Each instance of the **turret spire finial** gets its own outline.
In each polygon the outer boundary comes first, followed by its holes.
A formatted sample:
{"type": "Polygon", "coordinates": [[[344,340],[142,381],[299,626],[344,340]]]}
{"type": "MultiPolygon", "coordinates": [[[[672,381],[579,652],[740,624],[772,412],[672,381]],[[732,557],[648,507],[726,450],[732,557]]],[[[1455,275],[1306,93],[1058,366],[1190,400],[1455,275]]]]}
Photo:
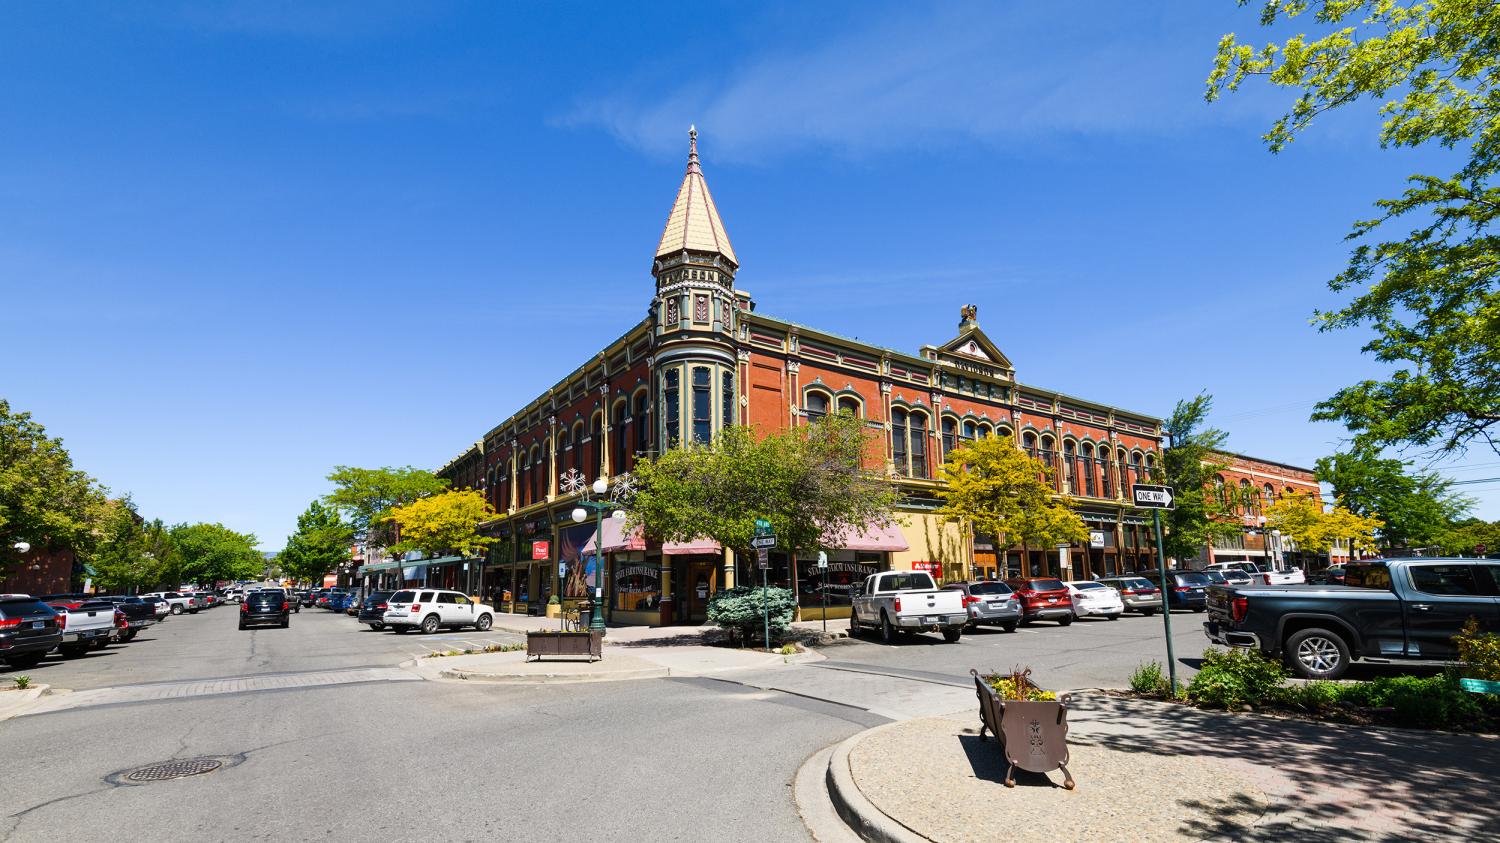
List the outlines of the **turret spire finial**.
{"type": "Polygon", "coordinates": [[[701,172],[697,150],[697,131],[695,125],[690,125],[689,133],[690,141],[690,147],[688,163],[688,172],[701,172]]]}

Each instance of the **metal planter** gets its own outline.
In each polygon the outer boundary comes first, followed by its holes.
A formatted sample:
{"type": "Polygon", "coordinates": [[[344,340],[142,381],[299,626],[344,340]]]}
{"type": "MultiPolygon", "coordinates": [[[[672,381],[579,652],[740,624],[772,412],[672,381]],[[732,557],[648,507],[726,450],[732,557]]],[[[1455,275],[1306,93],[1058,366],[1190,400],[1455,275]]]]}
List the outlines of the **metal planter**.
{"type": "Polygon", "coordinates": [[[590,662],[597,658],[602,659],[602,649],[603,635],[602,631],[567,632],[558,631],[527,632],[527,644],[526,655],[528,662],[533,656],[539,660],[545,656],[587,656],[590,662]]]}
{"type": "MultiPolygon", "coordinates": [[[[1066,766],[1070,758],[1066,740],[1068,728],[1066,718],[1070,697],[1064,693],[1055,701],[1030,701],[1004,700],[980,676],[977,671],[970,669],[976,685],[982,725],[979,737],[984,740],[987,732],[995,735],[1009,765],[1004,783],[1008,787],[1015,787],[1014,772],[1016,768],[1044,774],[1060,768],[1065,776],[1064,787],[1070,790],[1077,786],[1066,766]]],[[[1018,687],[1030,683],[1023,674],[1016,674],[1018,687]]]]}

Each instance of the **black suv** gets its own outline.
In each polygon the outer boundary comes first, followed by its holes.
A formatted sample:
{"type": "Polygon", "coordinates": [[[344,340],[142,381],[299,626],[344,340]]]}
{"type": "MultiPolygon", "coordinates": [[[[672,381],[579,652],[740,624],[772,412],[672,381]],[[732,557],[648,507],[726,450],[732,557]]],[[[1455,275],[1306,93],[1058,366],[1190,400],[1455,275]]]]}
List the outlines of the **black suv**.
{"type": "Polygon", "coordinates": [[[377,591],[370,594],[359,603],[358,622],[367,624],[376,632],[384,629],[383,617],[388,605],[388,599],[394,592],[377,591]]]}
{"type": "Polygon", "coordinates": [[[281,589],[263,589],[246,595],[240,607],[239,629],[243,630],[254,624],[276,623],[283,628],[289,627],[290,617],[290,596],[281,589]]]}
{"type": "Polygon", "coordinates": [[[34,667],[52,650],[62,643],[62,635],[56,613],[51,607],[37,599],[26,595],[0,595],[0,660],[12,668],[23,669],[34,667]]]}
{"type": "Polygon", "coordinates": [[[1203,572],[1168,570],[1167,575],[1167,584],[1163,585],[1159,571],[1142,571],[1132,575],[1149,581],[1161,590],[1165,598],[1168,609],[1189,609],[1195,612],[1205,612],[1207,607],[1207,587],[1212,584],[1203,572]]]}

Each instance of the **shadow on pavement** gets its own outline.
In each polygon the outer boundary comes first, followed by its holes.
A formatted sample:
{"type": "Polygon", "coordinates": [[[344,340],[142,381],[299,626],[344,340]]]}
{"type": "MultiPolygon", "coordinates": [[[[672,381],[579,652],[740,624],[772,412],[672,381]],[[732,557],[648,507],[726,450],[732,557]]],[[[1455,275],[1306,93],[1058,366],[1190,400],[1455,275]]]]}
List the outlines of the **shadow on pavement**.
{"type": "MultiPolygon", "coordinates": [[[[1125,753],[1174,754],[1248,762],[1270,781],[1270,788],[1282,787],[1266,820],[1249,831],[1237,829],[1235,839],[1264,840],[1492,840],[1500,826],[1500,803],[1493,798],[1494,782],[1500,779],[1500,741],[1492,737],[1340,726],[1261,716],[1207,712],[1187,707],[1117,698],[1083,697],[1074,706],[1105,728],[1075,734],[1074,740],[1125,753]]],[[[1211,819],[1193,823],[1182,832],[1200,838],[1224,834],[1211,819]]]]}

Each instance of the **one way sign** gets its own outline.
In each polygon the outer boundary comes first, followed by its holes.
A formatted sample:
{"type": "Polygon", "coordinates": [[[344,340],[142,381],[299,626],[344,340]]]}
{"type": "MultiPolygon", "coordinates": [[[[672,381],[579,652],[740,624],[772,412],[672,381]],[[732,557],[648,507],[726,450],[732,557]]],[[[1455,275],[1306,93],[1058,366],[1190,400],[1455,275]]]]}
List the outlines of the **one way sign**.
{"type": "Polygon", "coordinates": [[[1173,490],[1170,486],[1156,485],[1136,484],[1132,486],[1134,506],[1144,508],[1173,509],[1173,490]]]}

